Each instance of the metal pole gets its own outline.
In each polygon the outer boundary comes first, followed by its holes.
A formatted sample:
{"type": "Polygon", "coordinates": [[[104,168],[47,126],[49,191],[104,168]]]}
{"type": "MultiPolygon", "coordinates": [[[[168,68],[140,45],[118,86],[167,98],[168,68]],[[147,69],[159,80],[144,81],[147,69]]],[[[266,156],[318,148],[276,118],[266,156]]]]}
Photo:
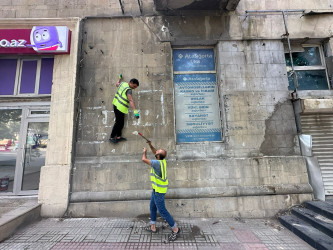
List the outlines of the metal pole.
{"type": "Polygon", "coordinates": [[[123,0],[119,0],[119,1],[121,8],[123,15],[124,13],[124,7],[122,1],[123,0]]]}
{"type": "Polygon", "coordinates": [[[298,95],[297,93],[298,83],[298,79],[297,74],[294,69],[294,65],[292,56],[292,52],[290,42],[289,34],[288,30],[285,16],[285,12],[283,10],[282,12],[284,23],[286,34],[288,44],[288,48],[289,52],[291,65],[292,69],[293,78],[294,80],[294,84],[296,97],[296,99],[298,95]]]}
{"type": "Polygon", "coordinates": [[[142,5],[141,0],[138,0],[139,10],[140,8],[140,12],[142,15],[142,5]]]}
{"type": "Polygon", "coordinates": [[[295,10],[258,10],[250,11],[252,10],[248,11],[248,10],[244,12],[249,13],[269,13],[280,12],[278,13],[283,12],[303,12],[306,10],[293,9],[295,10]]]}

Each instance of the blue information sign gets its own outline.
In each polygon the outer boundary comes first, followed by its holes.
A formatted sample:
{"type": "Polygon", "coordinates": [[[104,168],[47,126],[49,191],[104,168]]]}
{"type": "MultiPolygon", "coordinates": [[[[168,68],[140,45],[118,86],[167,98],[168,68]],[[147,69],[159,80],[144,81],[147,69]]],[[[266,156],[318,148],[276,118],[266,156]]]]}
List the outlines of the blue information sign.
{"type": "Polygon", "coordinates": [[[176,112],[176,127],[177,143],[188,142],[219,141],[221,141],[221,130],[219,109],[218,94],[216,83],[216,74],[178,74],[174,76],[176,112]]]}
{"type": "Polygon", "coordinates": [[[213,49],[177,49],[173,50],[173,61],[174,71],[215,71],[215,64],[214,53],[213,49]]]}

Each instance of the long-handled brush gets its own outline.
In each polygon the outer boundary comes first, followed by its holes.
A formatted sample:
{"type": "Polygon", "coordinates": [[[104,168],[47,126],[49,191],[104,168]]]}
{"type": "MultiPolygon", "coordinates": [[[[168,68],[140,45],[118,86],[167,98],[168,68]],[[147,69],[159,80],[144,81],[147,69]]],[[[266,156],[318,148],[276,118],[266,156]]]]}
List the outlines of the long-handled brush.
{"type": "Polygon", "coordinates": [[[142,133],[135,131],[134,130],[133,134],[138,135],[139,135],[148,142],[149,141],[151,140],[149,140],[145,137],[144,137],[142,133]]]}
{"type": "Polygon", "coordinates": [[[142,133],[139,132],[138,134],[144,139],[148,142],[149,141],[151,140],[149,140],[145,137],[144,137],[142,133]]]}

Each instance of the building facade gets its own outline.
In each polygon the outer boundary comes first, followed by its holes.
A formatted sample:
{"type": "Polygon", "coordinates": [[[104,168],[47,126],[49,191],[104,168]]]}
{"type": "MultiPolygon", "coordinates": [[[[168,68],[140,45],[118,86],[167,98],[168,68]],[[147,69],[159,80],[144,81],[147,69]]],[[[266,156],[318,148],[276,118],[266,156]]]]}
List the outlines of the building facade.
{"type": "Polygon", "coordinates": [[[292,206],[316,198],[324,199],[333,192],[331,176],[333,172],[332,143],[333,128],[332,59],[333,2],[328,0],[313,1],[225,0],[191,1],[154,0],[140,1],[129,0],[91,1],[36,1],[28,4],[24,1],[2,1],[0,25],[0,72],[7,77],[1,79],[0,111],[2,116],[0,137],[2,141],[0,178],[4,184],[2,194],[11,195],[38,194],[43,216],[136,216],[148,214],[151,188],[148,168],[141,162],[142,148],[147,145],[138,132],[151,140],[154,146],[168,150],[168,166],[169,188],[167,196],[167,206],[174,216],[213,217],[268,217],[292,206]],[[69,31],[69,50],[65,53],[53,53],[26,54],[7,45],[8,35],[28,28],[33,35],[36,27],[66,27],[69,31]],[[141,118],[135,120],[132,109],[128,114],[123,132],[126,142],[112,144],[108,141],[114,121],[113,99],[119,74],[123,75],[125,82],[137,77],[141,85],[132,93],[141,118]],[[33,91],[25,91],[30,86],[33,91]]]}

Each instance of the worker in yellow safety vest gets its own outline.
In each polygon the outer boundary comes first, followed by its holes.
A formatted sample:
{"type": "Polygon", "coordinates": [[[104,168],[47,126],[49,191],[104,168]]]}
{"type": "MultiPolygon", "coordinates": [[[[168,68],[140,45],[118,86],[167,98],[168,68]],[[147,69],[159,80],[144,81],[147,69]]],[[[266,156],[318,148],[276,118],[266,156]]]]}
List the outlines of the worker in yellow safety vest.
{"type": "Polygon", "coordinates": [[[168,186],[167,169],[167,164],[165,158],[167,154],[166,150],[162,149],[156,150],[152,145],[150,141],[147,141],[151,149],[155,156],[156,160],[152,160],[148,159],[146,155],[147,150],[145,147],[143,150],[142,161],[150,166],[151,166],[151,170],[150,175],[153,191],[152,192],[150,204],[150,214],[151,218],[150,225],[144,228],[148,231],[152,233],[158,233],[156,226],[157,210],[160,213],[161,217],[165,219],[168,223],[172,229],[172,230],[168,238],[169,241],[175,241],[179,236],[181,231],[166,208],[165,205],[165,201],[164,197],[167,191],[168,186]]]}
{"type": "Polygon", "coordinates": [[[122,76],[121,74],[116,84],[116,86],[118,89],[113,100],[113,105],[115,116],[115,123],[112,130],[109,141],[113,143],[117,143],[121,141],[125,141],[127,139],[122,136],[122,131],[124,124],[125,114],[128,114],[128,109],[130,105],[133,110],[135,118],[139,120],[139,112],[136,108],[132,95],[132,90],[137,88],[139,86],[139,82],[136,78],[131,79],[129,83],[125,82],[121,82],[122,76]]]}

